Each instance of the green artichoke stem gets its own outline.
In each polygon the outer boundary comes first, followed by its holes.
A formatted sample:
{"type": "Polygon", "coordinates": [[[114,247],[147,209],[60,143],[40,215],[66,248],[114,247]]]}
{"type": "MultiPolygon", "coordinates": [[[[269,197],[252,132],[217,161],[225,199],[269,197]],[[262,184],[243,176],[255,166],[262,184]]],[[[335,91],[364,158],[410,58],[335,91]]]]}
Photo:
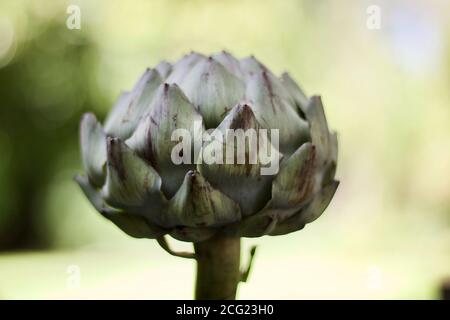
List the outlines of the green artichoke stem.
{"type": "Polygon", "coordinates": [[[195,298],[198,300],[235,300],[237,287],[241,277],[240,272],[240,238],[235,236],[220,234],[208,240],[196,243],[194,245],[197,263],[197,272],[195,298]]]}

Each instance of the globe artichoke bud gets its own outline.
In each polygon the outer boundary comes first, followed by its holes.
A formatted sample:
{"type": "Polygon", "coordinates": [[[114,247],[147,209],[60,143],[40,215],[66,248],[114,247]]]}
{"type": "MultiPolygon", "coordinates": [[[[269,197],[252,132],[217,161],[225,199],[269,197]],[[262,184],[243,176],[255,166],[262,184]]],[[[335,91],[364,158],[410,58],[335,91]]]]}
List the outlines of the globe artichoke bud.
{"type": "Polygon", "coordinates": [[[92,113],[85,114],[81,121],[81,150],[85,173],[75,178],[91,203],[99,212],[131,237],[157,239],[164,248],[173,254],[163,236],[170,235],[177,240],[194,242],[195,254],[182,253],[178,255],[196,258],[198,262],[197,298],[233,298],[239,280],[239,237],[258,237],[266,235],[282,235],[299,230],[320,216],[331,200],[339,183],[334,179],[337,161],[337,135],[329,131],[321,99],[318,95],[308,98],[287,72],[279,78],[253,56],[239,60],[225,51],[208,57],[197,53],[188,54],[173,64],[163,61],[154,68],[146,70],[131,91],[122,93],[102,126],[92,113]],[[233,269],[225,275],[213,269],[233,269]],[[239,141],[239,135],[229,135],[238,132],[243,133],[243,140],[239,141]],[[206,283],[222,283],[218,289],[206,283]]]}

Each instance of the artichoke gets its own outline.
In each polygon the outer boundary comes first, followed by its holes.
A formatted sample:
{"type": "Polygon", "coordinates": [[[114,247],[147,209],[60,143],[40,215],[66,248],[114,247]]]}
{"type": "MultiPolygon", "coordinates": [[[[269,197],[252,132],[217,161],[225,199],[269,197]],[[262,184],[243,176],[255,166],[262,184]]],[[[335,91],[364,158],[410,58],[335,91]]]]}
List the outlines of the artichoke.
{"type": "MultiPolygon", "coordinates": [[[[178,240],[202,244],[223,234],[236,238],[286,234],[299,230],[320,216],[331,200],[339,183],[334,179],[337,161],[337,135],[329,131],[320,96],[307,97],[287,72],[279,78],[253,56],[238,60],[226,51],[208,56],[192,52],[173,64],[163,61],[154,68],[146,70],[130,92],[122,92],[102,126],[92,113],[85,114],[80,122],[81,150],[85,173],[75,178],[94,207],[131,237],[157,239],[167,248],[162,236],[169,235],[178,240]],[[217,132],[223,135],[230,129],[277,131],[276,142],[272,137],[266,141],[266,149],[271,158],[279,161],[279,169],[273,174],[263,175],[261,170],[266,165],[259,159],[250,163],[212,163],[189,161],[174,164],[172,153],[180,141],[173,139],[173,131],[182,129],[190,133],[190,145],[200,146],[200,152],[212,145],[212,141],[202,141],[202,132],[217,132]]],[[[180,155],[195,160],[197,155],[191,151],[180,155]]],[[[245,149],[244,160],[250,159],[249,150],[245,149]]],[[[218,145],[225,151],[226,143],[218,145]]]]}

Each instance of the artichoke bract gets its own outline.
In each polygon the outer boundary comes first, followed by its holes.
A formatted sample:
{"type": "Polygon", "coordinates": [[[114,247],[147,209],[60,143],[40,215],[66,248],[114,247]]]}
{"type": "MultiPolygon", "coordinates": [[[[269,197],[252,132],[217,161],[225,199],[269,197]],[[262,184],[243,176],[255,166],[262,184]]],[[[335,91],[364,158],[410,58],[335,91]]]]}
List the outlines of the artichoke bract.
{"type": "MultiPolygon", "coordinates": [[[[81,150],[85,173],[75,178],[94,207],[131,237],[156,239],[168,235],[179,240],[193,242],[205,241],[220,232],[239,237],[259,237],[265,235],[282,235],[299,230],[320,216],[330,202],[339,183],[334,179],[337,161],[337,134],[329,131],[321,99],[317,96],[307,97],[287,72],[278,77],[253,56],[238,60],[226,51],[208,56],[196,53],[188,54],[173,64],[163,61],[154,68],[146,70],[130,92],[122,92],[102,126],[92,113],[85,114],[81,121],[81,150]],[[179,163],[173,162],[173,151],[181,141],[173,139],[173,132],[179,128],[190,134],[188,144],[200,146],[200,153],[212,143],[204,140],[202,132],[215,132],[224,133],[229,129],[277,131],[277,142],[270,138],[266,141],[271,159],[279,161],[279,168],[272,174],[261,175],[263,165],[260,160],[242,163],[196,161],[199,155],[183,149],[178,156],[192,160],[179,163]]],[[[245,149],[244,160],[250,160],[249,151],[245,149]]]]}

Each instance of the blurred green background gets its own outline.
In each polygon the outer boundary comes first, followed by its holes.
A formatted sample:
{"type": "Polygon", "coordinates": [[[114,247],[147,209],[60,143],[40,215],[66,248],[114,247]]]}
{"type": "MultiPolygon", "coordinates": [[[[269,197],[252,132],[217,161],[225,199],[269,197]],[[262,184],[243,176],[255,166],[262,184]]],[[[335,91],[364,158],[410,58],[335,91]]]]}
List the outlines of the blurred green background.
{"type": "MultiPolygon", "coordinates": [[[[193,296],[195,266],[193,262],[167,255],[154,241],[131,239],[95,212],[71,178],[82,169],[78,146],[78,121],[83,112],[93,110],[102,120],[121,90],[129,89],[145,68],[165,59],[172,61],[192,50],[208,53],[225,49],[240,57],[253,54],[275,72],[289,71],[309,95],[321,93],[330,126],[339,132],[340,152],[337,176],[341,184],[332,203],[321,218],[301,231],[287,236],[244,240],[243,259],[247,258],[246,248],[258,243],[259,247],[249,283],[240,286],[238,298],[257,299],[432,299],[439,298],[439,287],[450,272],[450,2],[443,0],[375,1],[254,0],[202,1],[43,1],[3,0],[0,4],[0,299],[85,298],[188,299],[193,296]],[[81,10],[81,30],[66,28],[67,6],[77,4],[81,10]],[[371,4],[380,8],[380,30],[367,27],[371,4]]],[[[191,249],[189,244],[172,241],[175,248],[191,249]]]]}

